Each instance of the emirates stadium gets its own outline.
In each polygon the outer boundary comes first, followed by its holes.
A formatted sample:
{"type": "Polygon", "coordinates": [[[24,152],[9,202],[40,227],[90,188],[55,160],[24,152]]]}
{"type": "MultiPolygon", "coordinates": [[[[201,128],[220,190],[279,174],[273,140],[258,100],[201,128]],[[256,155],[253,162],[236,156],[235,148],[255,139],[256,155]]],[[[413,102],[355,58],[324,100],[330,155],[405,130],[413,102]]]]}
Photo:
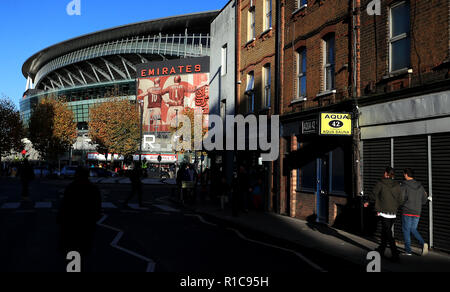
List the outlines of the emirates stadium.
{"type": "MultiPolygon", "coordinates": [[[[62,98],[67,101],[69,107],[73,110],[80,136],[74,147],[76,157],[76,151],[93,151],[92,145],[86,144],[90,108],[112,96],[127,98],[136,101],[136,69],[139,64],[159,61],[210,56],[210,24],[220,11],[210,11],[198,13],[151,20],[112,28],[88,34],[56,44],[36,53],[25,62],[21,70],[26,80],[26,91],[20,103],[20,107],[22,118],[25,123],[29,120],[32,109],[41,99],[49,96],[62,98]]],[[[81,158],[86,153],[77,153],[81,158]]]]}

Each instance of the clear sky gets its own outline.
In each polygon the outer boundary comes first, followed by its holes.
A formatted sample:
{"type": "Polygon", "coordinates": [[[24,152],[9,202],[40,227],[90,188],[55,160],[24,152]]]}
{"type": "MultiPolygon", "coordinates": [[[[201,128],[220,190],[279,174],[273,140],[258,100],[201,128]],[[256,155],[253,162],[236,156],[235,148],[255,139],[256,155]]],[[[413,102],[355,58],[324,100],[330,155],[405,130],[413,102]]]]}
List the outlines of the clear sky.
{"type": "Polygon", "coordinates": [[[17,105],[25,90],[26,80],[23,76],[21,69],[24,62],[35,53],[45,48],[62,41],[88,33],[116,26],[157,18],[197,12],[221,9],[229,0],[172,0],[168,1],[144,0],[81,0],[81,16],[69,16],[66,11],[67,6],[72,0],[0,0],[0,96],[5,95],[11,98],[17,105]]]}

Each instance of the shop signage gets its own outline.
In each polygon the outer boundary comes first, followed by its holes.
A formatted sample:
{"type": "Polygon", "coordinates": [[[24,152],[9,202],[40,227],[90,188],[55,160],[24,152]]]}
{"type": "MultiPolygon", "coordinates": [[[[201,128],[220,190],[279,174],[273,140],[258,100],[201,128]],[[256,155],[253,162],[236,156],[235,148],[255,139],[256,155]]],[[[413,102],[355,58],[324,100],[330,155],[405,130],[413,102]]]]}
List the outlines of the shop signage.
{"type": "Polygon", "coordinates": [[[302,121],[302,134],[315,134],[318,132],[317,125],[318,124],[316,119],[312,119],[314,120],[310,120],[302,121]]]}
{"type": "Polygon", "coordinates": [[[347,113],[321,113],[320,124],[320,135],[331,136],[351,136],[353,132],[352,121],[352,115],[347,113]]]}

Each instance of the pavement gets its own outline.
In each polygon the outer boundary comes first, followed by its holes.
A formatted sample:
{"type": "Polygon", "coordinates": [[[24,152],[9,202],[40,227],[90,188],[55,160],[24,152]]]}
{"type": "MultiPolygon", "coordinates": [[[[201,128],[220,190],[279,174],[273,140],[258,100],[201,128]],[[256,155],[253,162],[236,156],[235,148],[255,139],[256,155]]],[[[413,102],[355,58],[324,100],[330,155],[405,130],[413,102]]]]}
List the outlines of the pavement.
{"type": "MultiPolygon", "coordinates": [[[[365,238],[336,229],[323,224],[313,223],[293,218],[272,213],[267,213],[252,211],[246,213],[242,213],[237,217],[233,217],[230,209],[221,210],[218,206],[208,202],[204,202],[186,206],[192,210],[192,211],[202,215],[206,218],[213,218],[241,229],[258,233],[264,234],[269,238],[276,240],[281,244],[287,245],[292,247],[305,248],[327,254],[331,257],[335,257],[347,260],[359,266],[366,267],[369,261],[367,259],[368,253],[378,247],[379,243],[376,240],[365,238]]],[[[432,251],[425,257],[420,256],[421,250],[413,247],[414,256],[408,256],[402,255],[399,262],[395,263],[389,260],[390,254],[389,250],[386,251],[386,258],[382,258],[381,270],[384,272],[450,272],[450,254],[436,251],[432,251]]],[[[404,252],[404,246],[401,242],[397,244],[401,251],[404,252]]],[[[176,199],[172,198],[176,203],[176,199]]]]}
{"type": "MultiPolygon", "coordinates": [[[[134,199],[126,208],[122,202],[129,194],[131,190],[130,186],[121,184],[97,184],[102,193],[103,218],[98,222],[94,249],[89,257],[83,257],[82,262],[86,264],[82,271],[115,272],[177,272],[190,273],[199,272],[254,273],[280,272],[361,271],[360,267],[341,259],[331,260],[328,256],[302,248],[292,248],[281,245],[269,238],[214,221],[185,208],[181,208],[168,199],[174,189],[173,185],[144,185],[144,207],[140,208],[134,199]]],[[[56,220],[63,191],[70,181],[35,180],[30,187],[32,203],[20,204],[20,184],[16,179],[0,179],[0,272],[34,272],[65,271],[67,262],[64,257],[58,250],[59,227],[56,220]]]]}

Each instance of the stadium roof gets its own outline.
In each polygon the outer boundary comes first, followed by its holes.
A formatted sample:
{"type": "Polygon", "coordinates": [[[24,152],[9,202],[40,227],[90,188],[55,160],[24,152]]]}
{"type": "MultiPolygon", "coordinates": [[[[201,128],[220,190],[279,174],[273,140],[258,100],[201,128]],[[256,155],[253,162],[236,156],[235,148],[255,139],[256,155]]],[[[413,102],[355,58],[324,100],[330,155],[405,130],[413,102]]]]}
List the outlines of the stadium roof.
{"type": "Polygon", "coordinates": [[[190,33],[201,33],[209,30],[209,25],[219,12],[218,10],[163,18],[156,19],[120,26],[91,33],[82,36],[67,40],[49,47],[38,52],[28,59],[24,64],[21,71],[26,79],[29,75],[33,78],[42,66],[54,59],[69,53],[75,51],[88,47],[103,43],[133,36],[139,36],[155,34],[162,32],[166,34],[183,32],[187,28],[190,33]]]}

